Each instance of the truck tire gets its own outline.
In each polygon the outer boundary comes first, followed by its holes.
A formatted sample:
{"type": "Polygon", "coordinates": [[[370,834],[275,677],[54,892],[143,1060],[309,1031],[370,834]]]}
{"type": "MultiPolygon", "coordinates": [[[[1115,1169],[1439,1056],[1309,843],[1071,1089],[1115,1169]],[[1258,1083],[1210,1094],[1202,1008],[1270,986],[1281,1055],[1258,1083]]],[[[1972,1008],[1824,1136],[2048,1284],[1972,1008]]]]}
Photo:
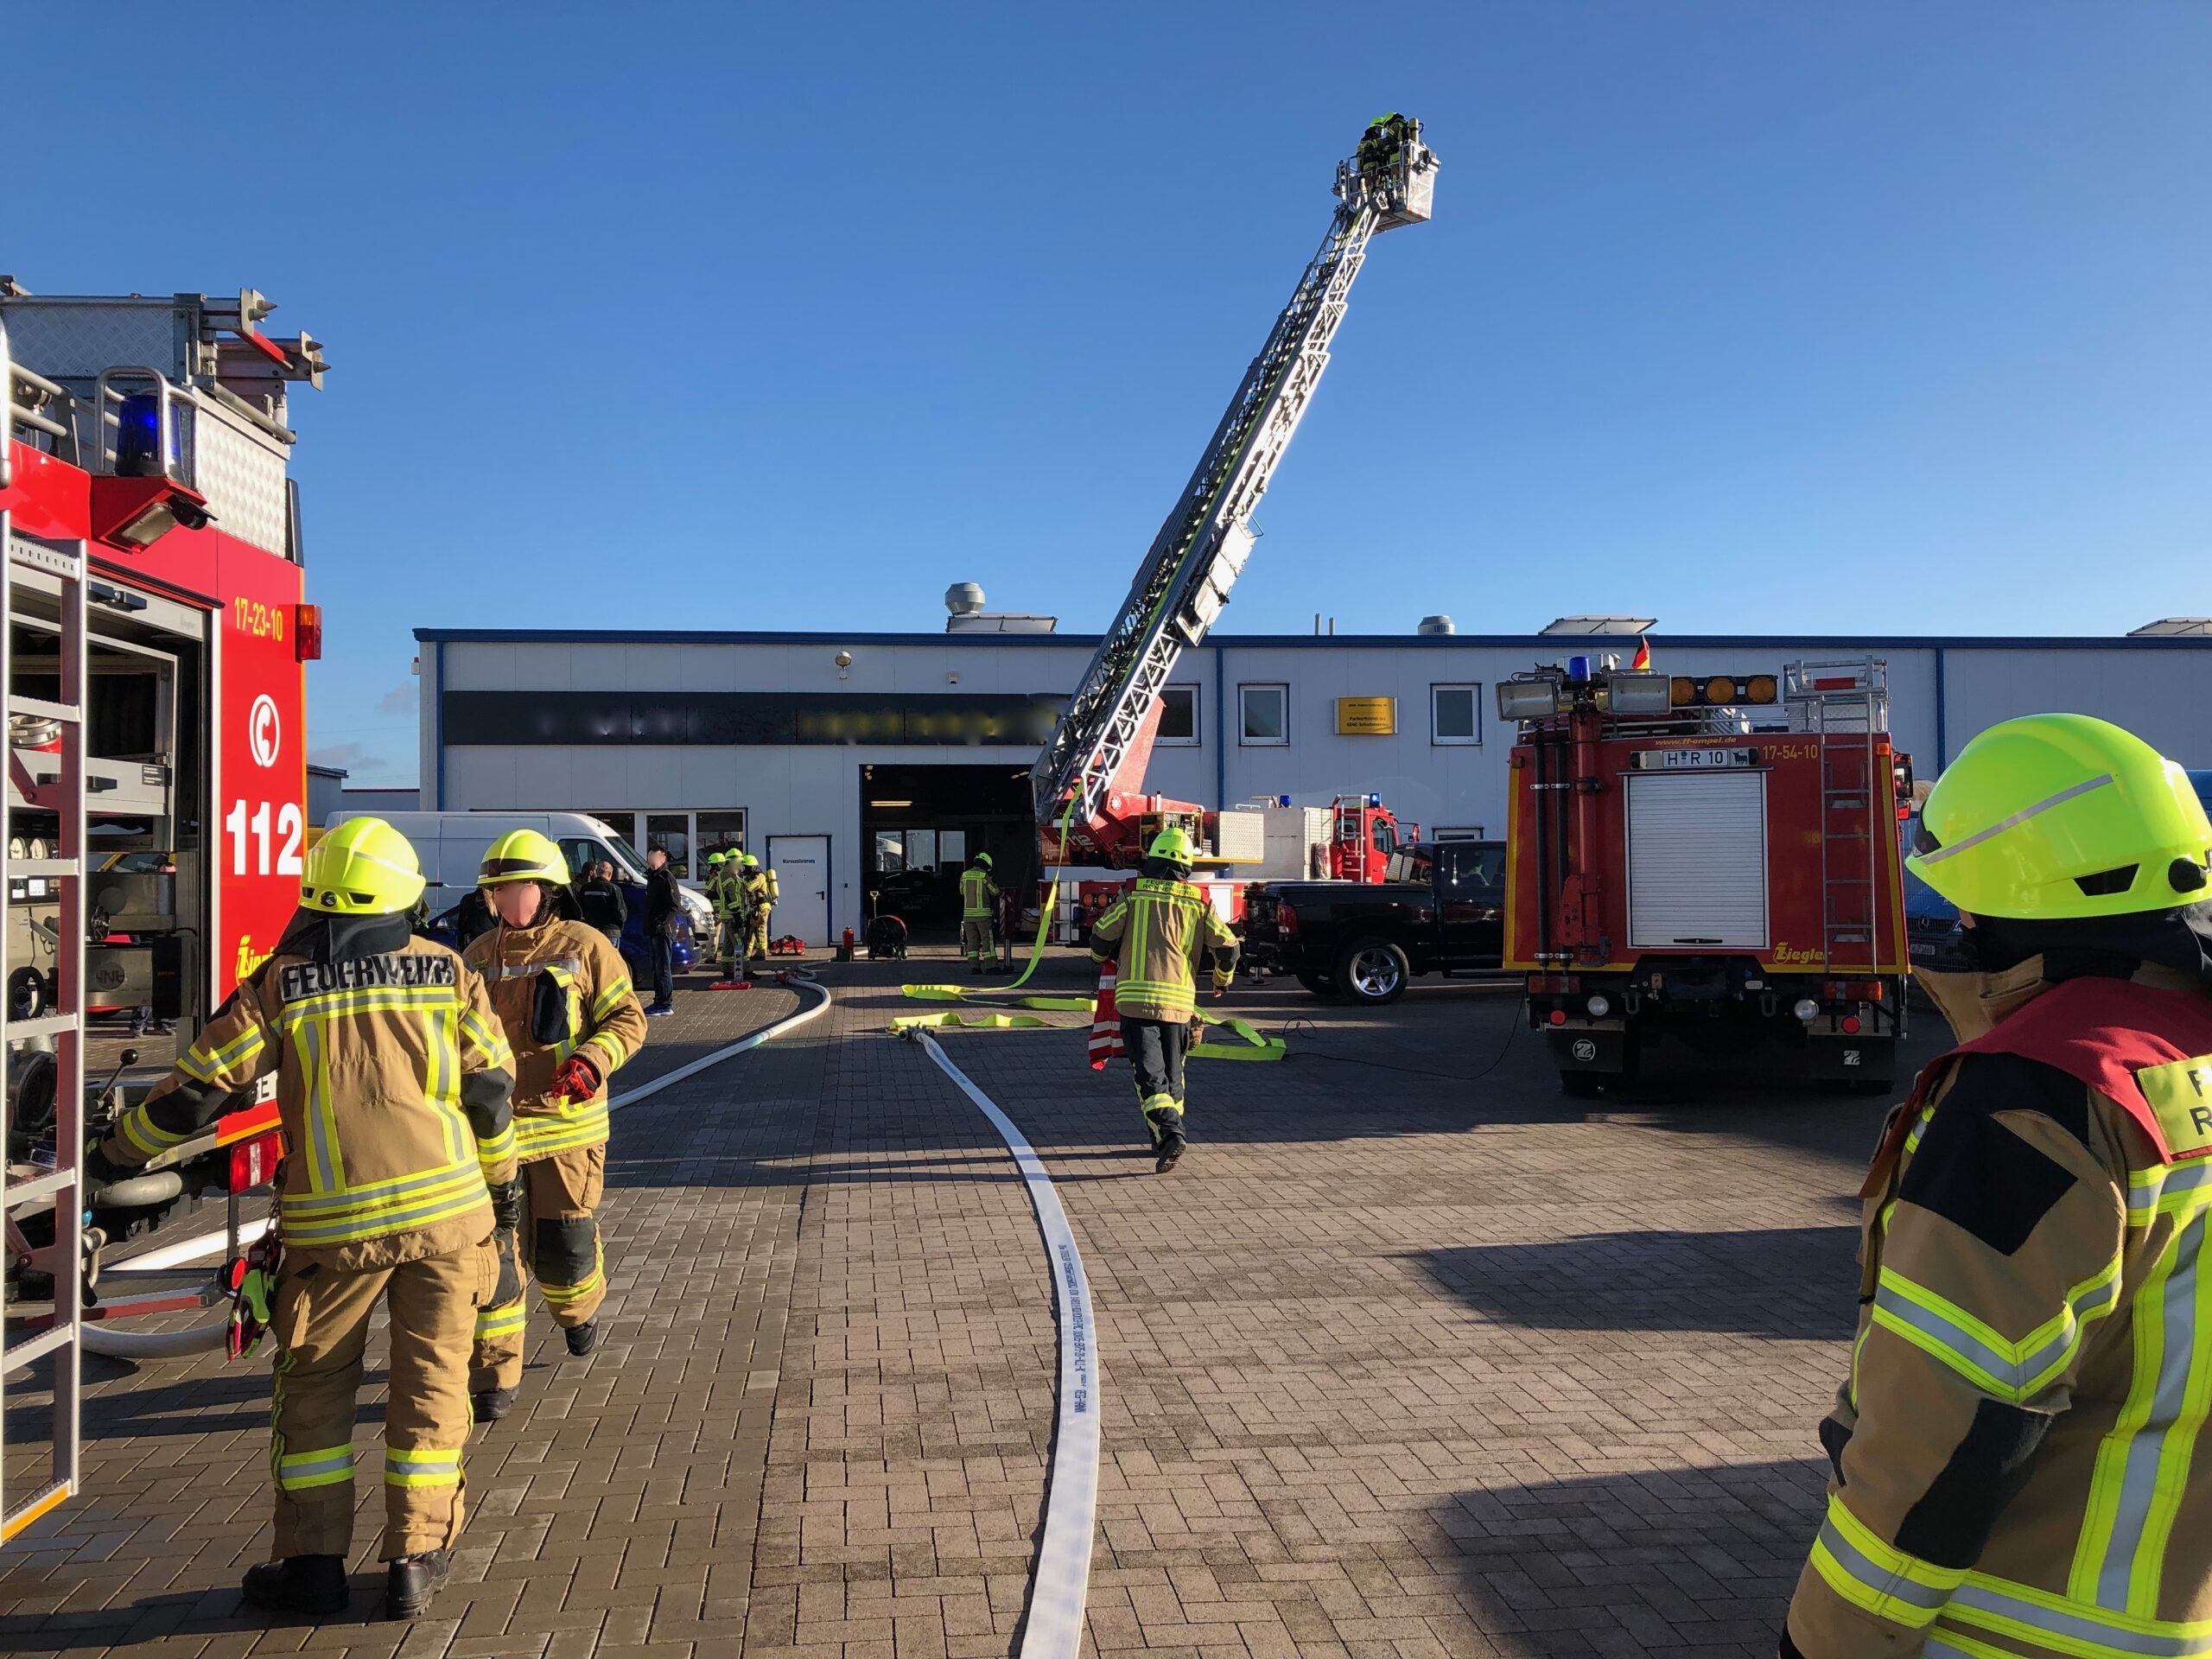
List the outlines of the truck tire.
{"type": "Polygon", "coordinates": [[[1365,1006],[1383,1006],[1401,997],[1412,974],[1405,950],[1393,942],[1375,937],[1351,942],[1339,957],[1334,978],[1347,1000],[1365,1006]]]}
{"type": "Polygon", "coordinates": [[[1294,976],[1301,987],[1314,996],[1325,999],[1335,999],[1340,995],[1339,982],[1329,976],[1302,970],[1294,976]]]}

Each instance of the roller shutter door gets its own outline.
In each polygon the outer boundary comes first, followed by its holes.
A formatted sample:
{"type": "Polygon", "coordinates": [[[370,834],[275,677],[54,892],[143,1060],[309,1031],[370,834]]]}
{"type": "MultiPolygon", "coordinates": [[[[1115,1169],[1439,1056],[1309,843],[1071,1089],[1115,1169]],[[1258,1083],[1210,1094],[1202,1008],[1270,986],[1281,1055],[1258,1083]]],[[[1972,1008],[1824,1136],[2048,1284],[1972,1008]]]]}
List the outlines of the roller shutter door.
{"type": "Polygon", "coordinates": [[[1765,775],[1756,772],[1630,773],[1627,779],[1630,944],[1635,948],[1689,947],[1764,949],[1768,945],[1765,775]]]}

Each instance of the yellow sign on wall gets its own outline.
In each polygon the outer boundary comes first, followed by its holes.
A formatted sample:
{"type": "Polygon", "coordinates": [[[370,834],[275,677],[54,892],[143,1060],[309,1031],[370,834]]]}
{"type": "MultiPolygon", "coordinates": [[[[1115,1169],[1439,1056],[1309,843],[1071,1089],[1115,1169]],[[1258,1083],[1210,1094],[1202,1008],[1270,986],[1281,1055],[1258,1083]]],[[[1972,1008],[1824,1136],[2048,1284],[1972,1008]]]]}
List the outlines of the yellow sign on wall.
{"type": "Polygon", "coordinates": [[[1339,697],[1336,702],[1336,732],[1341,735],[1391,735],[1395,734],[1395,698],[1389,696],[1339,697]]]}

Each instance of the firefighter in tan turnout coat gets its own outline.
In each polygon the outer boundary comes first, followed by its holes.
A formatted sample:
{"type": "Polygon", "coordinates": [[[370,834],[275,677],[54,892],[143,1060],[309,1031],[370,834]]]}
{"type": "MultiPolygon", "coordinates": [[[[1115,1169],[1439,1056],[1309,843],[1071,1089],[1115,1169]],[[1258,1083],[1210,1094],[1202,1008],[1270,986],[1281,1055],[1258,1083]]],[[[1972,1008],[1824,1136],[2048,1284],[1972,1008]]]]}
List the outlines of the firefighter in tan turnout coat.
{"type": "MultiPolygon", "coordinates": [[[[557,845],[537,831],[521,830],[500,836],[484,855],[479,879],[496,925],[468,946],[466,961],[486,979],[493,1008],[515,1055],[514,1125],[524,1190],[524,1224],[517,1236],[570,1355],[588,1356],[598,1343],[595,1314],[606,1294],[603,1253],[595,1213],[602,1196],[608,1126],[607,1080],[645,1041],[646,1022],[621,955],[602,933],[568,914],[568,870],[557,845]]],[[[479,1421],[495,1421],[512,1408],[521,1379],[525,1332],[525,1299],[518,1279],[512,1297],[486,1308],[480,1319],[470,1385],[479,1421]]]]}
{"type": "Polygon", "coordinates": [[[273,1072],[286,1152],[278,1182],[277,1223],[283,1249],[270,1307],[276,1345],[271,1464],[276,1489],[275,1559],[246,1573],[246,1599],[270,1611],[328,1616],[347,1606],[345,1563],[353,1522],[355,1402],[372,1312],[381,1299],[390,1306],[391,1356],[384,1465],[388,1613],[410,1618],[427,1608],[461,1525],[469,1343],[479,1309],[493,1300],[499,1268],[494,1221],[509,1227],[519,1200],[509,1098],[513,1061],[480,980],[450,949],[412,936],[408,912],[425,885],[411,846],[381,819],[346,822],[307,855],[300,907],[270,960],[242,982],[162,1081],[86,1157],[95,1178],[146,1164],[211,1124],[238,1090],[273,1072]]]}
{"type": "Polygon", "coordinates": [[[2205,1246],[2212,1199],[2212,827],[2183,772],[2125,731],[2083,715],[2056,715],[2000,722],[1968,744],[1927,799],[1910,868],[1959,908],[1975,971],[1924,976],[1958,1039],[1891,1116],[1864,1189],[1859,1330],[1849,1375],[1821,1435],[1834,1466],[1826,1515],[1789,1611],[1781,1652],[1818,1659],[1928,1653],[1976,1659],[2123,1659],[2212,1655],[2212,1286],[2205,1246]]]}

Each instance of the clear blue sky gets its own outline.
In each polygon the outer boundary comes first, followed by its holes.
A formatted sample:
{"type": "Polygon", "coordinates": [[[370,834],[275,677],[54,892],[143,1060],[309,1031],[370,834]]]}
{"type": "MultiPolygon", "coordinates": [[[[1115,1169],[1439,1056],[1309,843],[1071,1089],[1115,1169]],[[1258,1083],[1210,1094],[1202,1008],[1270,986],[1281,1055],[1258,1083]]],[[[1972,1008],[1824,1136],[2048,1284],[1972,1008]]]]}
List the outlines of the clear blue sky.
{"type": "Polygon", "coordinates": [[[308,682],[315,748],[369,782],[413,778],[411,626],[442,623],[936,629],[950,580],[982,581],[995,607],[1056,612],[1071,630],[1101,626],[1328,217],[1331,167],[1376,111],[1419,113],[1444,161],[1436,221],[1376,245],[1319,397],[1260,514],[1266,532],[1224,629],[1402,631],[1439,609],[1467,631],[1531,630],[1565,612],[1641,612],[1676,630],[2110,632],[2212,605],[2211,9],[2181,3],[1522,3],[1382,8],[1336,4],[301,7],[239,15],[111,2],[87,24],[53,7],[9,20],[10,82],[54,138],[41,165],[21,145],[0,215],[0,265],[43,292],[262,289],[329,346],[328,388],[296,400],[313,595],[327,607],[329,655],[308,682]]]}

